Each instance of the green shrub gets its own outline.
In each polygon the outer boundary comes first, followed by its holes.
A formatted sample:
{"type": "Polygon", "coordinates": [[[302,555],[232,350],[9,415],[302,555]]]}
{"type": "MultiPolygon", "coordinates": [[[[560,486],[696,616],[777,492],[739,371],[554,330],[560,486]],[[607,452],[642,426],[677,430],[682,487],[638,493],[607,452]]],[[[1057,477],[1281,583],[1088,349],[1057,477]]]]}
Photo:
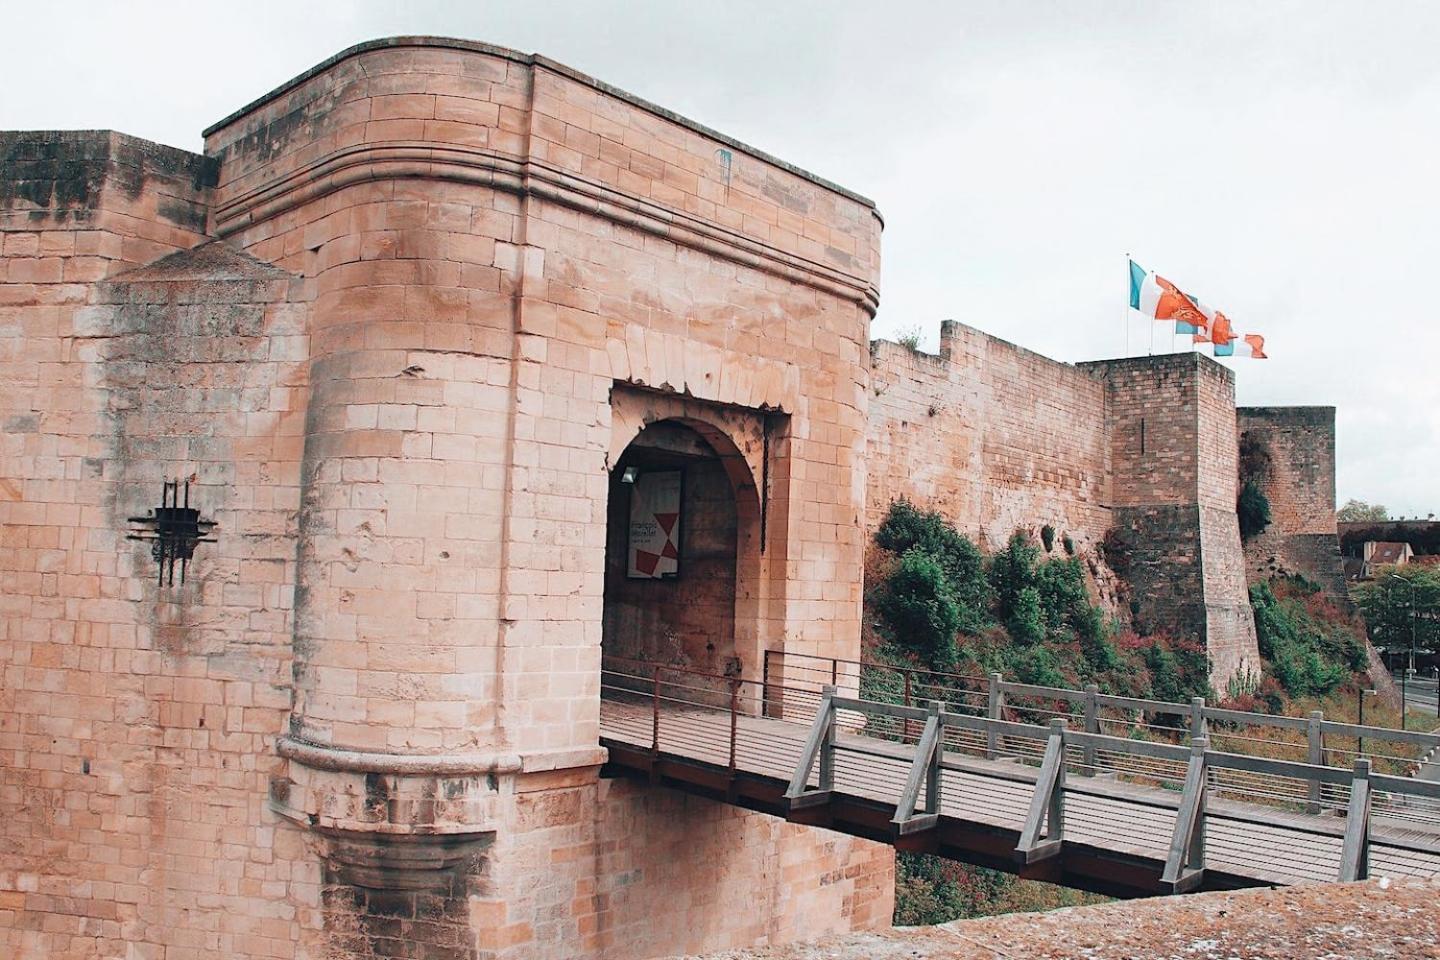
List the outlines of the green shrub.
{"type": "Polygon", "coordinates": [[[1250,586],[1250,600],[1254,612],[1259,652],[1279,685],[1291,697],[1323,696],[1348,680],[1352,673],[1365,669],[1367,659],[1363,645],[1352,629],[1341,621],[1317,619],[1307,607],[1307,599],[1314,598],[1313,586],[1297,580],[1275,582],[1282,589],[1279,597],[1271,583],[1261,583],[1250,586]]]}
{"type": "Polygon", "coordinates": [[[1047,524],[1042,527],[1041,534],[1041,538],[1046,554],[1052,552],[1055,538],[1055,530],[1052,525],[1047,524]]]}
{"type": "Polygon", "coordinates": [[[903,554],[880,600],[882,612],[894,630],[898,643],[921,654],[933,669],[948,669],[955,661],[955,635],[961,623],[961,612],[944,569],[936,558],[921,547],[912,547],[903,554]]]}
{"type": "Polygon", "coordinates": [[[1271,514],[1269,501],[1254,480],[1245,480],[1237,501],[1237,513],[1241,538],[1247,540],[1263,532],[1271,522],[1271,514]]]}
{"type": "Polygon", "coordinates": [[[1103,612],[1099,607],[1088,606],[1077,626],[1077,632],[1082,652],[1090,666],[1097,672],[1104,672],[1118,668],[1121,664],[1121,655],[1110,637],[1111,629],[1105,622],[1103,612]]]}
{"type": "Polygon", "coordinates": [[[994,600],[994,612],[999,622],[1008,624],[1014,615],[1017,600],[1021,592],[1034,585],[1034,569],[1039,557],[1039,551],[1022,532],[1016,532],[1010,539],[1005,548],[992,556],[987,573],[987,578],[994,600]]]}
{"type": "Polygon", "coordinates": [[[1016,652],[1010,660],[1009,676],[1022,683],[1053,687],[1066,687],[1071,685],[1062,671],[1060,661],[1054,648],[1044,645],[1035,645],[1016,652]]]}
{"type": "Polygon", "coordinates": [[[1209,662],[1204,650],[1197,645],[1172,641],[1167,644],[1152,642],[1144,652],[1144,662],[1150,673],[1151,699],[1183,704],[1195,697],[1206,697],[1209,692],[1209,662]]]}
{"type": "Polygon", "coordinates": [[[989,588],[984,575],[984,556],[971,540],[959,533],[940,513],[919,509],[904,498],[893,501],[885,519],[877,530],[874,538],[876,545],[899,556],[918,548],[931,555],[940,564],[950,583],[950,591],[959,608],[961,629],[970,634],[982,629],[986,621],[990,601],[989,588]]]}
{"type": "Polygon", "coordinates": [[[1046,560],[1034,570],[1032,579],[1039,594],[1046,626],[1051,634],[1065,626],[1079,631],[1079,621],[1095,609],[1090,603],[1080,562],[1073,558],[1046,560]]]}
{"type": "Polygon", "coordinates": [[[1032,645],[1042,642],[1046,635],[1046,625],[1039,591],[1034,587],[1024,587],[1012,603],[1012,613],[1007,625],[1014,640],[1021,644],[1032,645]]]}

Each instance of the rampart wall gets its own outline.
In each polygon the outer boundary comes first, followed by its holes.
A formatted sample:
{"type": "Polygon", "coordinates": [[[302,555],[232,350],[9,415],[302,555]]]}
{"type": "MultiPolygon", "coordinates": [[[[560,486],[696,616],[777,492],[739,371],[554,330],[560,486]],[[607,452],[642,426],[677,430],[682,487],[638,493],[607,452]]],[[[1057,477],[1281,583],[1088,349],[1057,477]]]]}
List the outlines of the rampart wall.
{"type": "Polygon", "coordinates": [[[929,355],[883,339],[872,343],[872,396],[869,413],[867,527],[873,531],[892,500],[900,496],[934,506],[987,550],[1000,549],[1017,529],[1038,537],[1042,526],[1053,525],[1057,539],[1069,533],[1078,547],[1093,547],[1110,527],[1110,460],[1104,384],[1071,365],[1059,363],[962,324],[942,323],[939,355],[929,355]]]}
{"type": "Polygon", "coordinates": [[[1263,532],[1250,538],[1245,545],[1245,557],[1250,576],[1257,580],[1288,573],[1299,573],[1338,597],[1345,597],[1346,591],[1335,514],[1335,409],[1331,407],[1248,407],[1237,410],[1242,450],[1253,451],[1251,476],[1270,504],[1271,523],[1263,532]]]}
{"type": "Polygon", "coordinates": [[[1233,377],[1227,369],[1197,354],[1165,355],[1071,365],[1053,361],[949,320],[942,327],[940,354],[932,356],[884,340],[872,343],[872,399],[869,419],[867,529],[872,534],[892,501],[901,495],[944,514],[988,551],[997,549],[1018,529],[1037,540],[1044,525],[1054,528],[1056,547],[1069,535],[1110,612],[1146,631],[1206,641],[1219,690],[1237,672],[1258,664],[1235,508],[1238,462],[1233,377]],[[1097,548],[1112,529],[1116,535],[1108,558],[1097,548]]]}

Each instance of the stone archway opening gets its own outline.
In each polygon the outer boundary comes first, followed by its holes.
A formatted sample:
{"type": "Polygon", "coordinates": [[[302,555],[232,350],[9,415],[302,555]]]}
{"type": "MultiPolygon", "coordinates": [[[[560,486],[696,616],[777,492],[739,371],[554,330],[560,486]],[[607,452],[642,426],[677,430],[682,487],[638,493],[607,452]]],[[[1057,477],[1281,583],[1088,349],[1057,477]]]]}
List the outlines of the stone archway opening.
{"type": "Polygon", "coordinates": [[[622,672],[637,663],[664,665],[712,675],[700,685],[724,689],[727,677],[741,677],[747,670],[747,647],[755,629],[746,620],[749,566],[744,560],[755,539],[754,487],[748,480],[748,468],[723,433],[704,423],[667,419],[645,425],[624,450],[610,473],[609,486],[601,653],[608,666],[622,672]]]}

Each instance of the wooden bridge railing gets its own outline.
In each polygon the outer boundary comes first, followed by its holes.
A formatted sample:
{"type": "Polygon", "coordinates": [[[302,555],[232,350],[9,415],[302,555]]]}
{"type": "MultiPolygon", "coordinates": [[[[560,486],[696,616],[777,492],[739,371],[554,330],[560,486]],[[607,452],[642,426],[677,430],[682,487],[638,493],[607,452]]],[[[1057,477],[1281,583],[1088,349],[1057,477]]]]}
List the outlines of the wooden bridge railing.
{"type": "MultiPolygon", "coordinates": [[[[1093,684],[1080,689],[1041,686],[1007,681],[999,673],[981,676],[768,650],[763,664],[766,686],[794,691],[789,702],[812,710],[822,684],[857,694],[867,686],[891,695],[873,698],[914,706],[936,698],[951,703],[955,712],[973,712],[994,719],[1022,717],[1038,720],[1062,718],[1090,733],[1149,736],[1172,740],[1183,734],[1209,737],[1214,744],[1233,747],[1236,753],[1264,751],[1317,766],[1350,767],[1360,757],[1370,758],[1373,766],[1440,779],[1440,734],[1327,721],[1320,710],[1298,717],[1224,709],[1197,698],[1181,703],[1103,694],[1093,684]]],[[[1324,799],[1325,785],[1316,781],[1306,789],[1312,806],[1324,799]]],[[[1243,777],[1233,777],[1230,782],[1238,790],[1248,789],[1243,777]]],[[[992,756],[998,745],[989,743],[992,756]]]]}
{"type": "Polygon", "coordinates": [[[842,751],[868,752],[866,747],[844,741],[839,735],[841,716],[847,713],[917,724],[921,729],[905,785],[897,801],[893,824],[897,837],[932,829],[940,814],[939,801],[944,771],[966,769],[943,759],[945,732],[951,728],[1006,739],[1023,738],[1042,746],[1030,805],[1015,854],[1020,863],[1031,864],[1058,854],[1065,840],[1065,799],[1068,793],[1109,796],[1111,791],[1097,791],[1066,777],[1071,751],[1115,754],[1168,761],[1184,769],[1183,784],[1161,883],[1176,893],[1194,889],[1203,883],[1208,796],[1214,792],[1216,774],[1227,771],[1341,787],[1347,794],[1341,863],[1337,880],[1347,881],[1368,877],[1373,791],[1412,796],[1440,808],[1440,783],[1372,773],[1370,760],[1358,758],[1352,770],[1214,751],[1204,735],[1184,746],[1135,740],[1069,729],[1064,719],[1053,719],[1047,727],[950,712],[934,700],[923,709],[840,696],[829,684],[822,689],[812,728],[785,794],[794,809],[828,803],[835,789],[835,753],[842,751]]]}
{"type": "Polygon", "coordinates": [[[733,782],[741,766],[789,780],[783,802],[790,811],[828,803],[834,795],[838,767],[843,757],[848,784],[875,775],[875,767],[909,764],[903,783],[886,786],[895,838],[921,834],[937,825],[947,774],[977,775],[1031,787],[1029,808],[1014,856],[1023,865],[1053,857],[1066,844],[1066,798],[1081,795],[1119,800],[1175,817],[1161,884],[1174,891],[1192,890],[1205,878],[1206,824],[1214,815],[1268,826],[1273,819],[1302,834],[1344,839],[1338,879],[1358,879],[1368,874],[1370,833],[1380,817],[1387,818],[1385,845],[1434,854],[1440,837],[1440,783],[1376,772],[1369,757],[1357,757],[1349,768],[1299,760],[1244,755],[1219,749],[1212,731],[1219,723],[1303,723],[1309,748],[1314,733],[1347,736],[1399,733],[1307,718],[1272,717],[1211,708],[1198,701],[1185,705],[1010,683],[991,676],[966,702],[953,707],[937,698],[908,706],[859,697],[860,664],[837,662],[818,686],[797,672],[755,680],[608,657],[602,676],[602,696],[630,704],[604,735],[621,735],[656,759],[667,753],[719,768],[718,790],[733,782]],[[1116,707],[1156,711],[1185,717],[1184,727],[1166,726],[1171,739],[1134,739],[1135,725],[1107,732],[1099,711],[1116,707]],[[1081,706],[1073,715],[1035,716],[1042,707],[1014,707],[1015,700],[1040,697],[1081,706]],[[1394,824],[1421,829],[1427,839],[1395,838],[1394,824]],[[1245,802],[1216,812],[1215,802],[1228,793],[1245,802]],[[848,689],[827,682],[831,671],[848,689]]]}

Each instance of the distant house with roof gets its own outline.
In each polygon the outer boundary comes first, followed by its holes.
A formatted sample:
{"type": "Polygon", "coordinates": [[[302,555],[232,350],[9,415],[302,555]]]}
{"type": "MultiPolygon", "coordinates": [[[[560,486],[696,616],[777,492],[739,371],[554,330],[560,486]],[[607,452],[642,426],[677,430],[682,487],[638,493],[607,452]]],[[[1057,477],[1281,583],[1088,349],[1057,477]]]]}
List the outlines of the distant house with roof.
{"type": "Polygon", "coordinates": [[[1409,543],[1401,541],[1366,541],[1363,546],[1361,573],[1361,579],[1372,579],[1379,567],[1403,565],[1409,563],[1415,555],[1409,543]]]}
{"type": "Polygon", "coordinates": [[[1352,581],[1373,579],[1380,567],[1413,564],[1440,565],[1440,521],[1388,521],[1384,522],[1354,522],[1337,524],[1346,579],[1352,581]]]}

